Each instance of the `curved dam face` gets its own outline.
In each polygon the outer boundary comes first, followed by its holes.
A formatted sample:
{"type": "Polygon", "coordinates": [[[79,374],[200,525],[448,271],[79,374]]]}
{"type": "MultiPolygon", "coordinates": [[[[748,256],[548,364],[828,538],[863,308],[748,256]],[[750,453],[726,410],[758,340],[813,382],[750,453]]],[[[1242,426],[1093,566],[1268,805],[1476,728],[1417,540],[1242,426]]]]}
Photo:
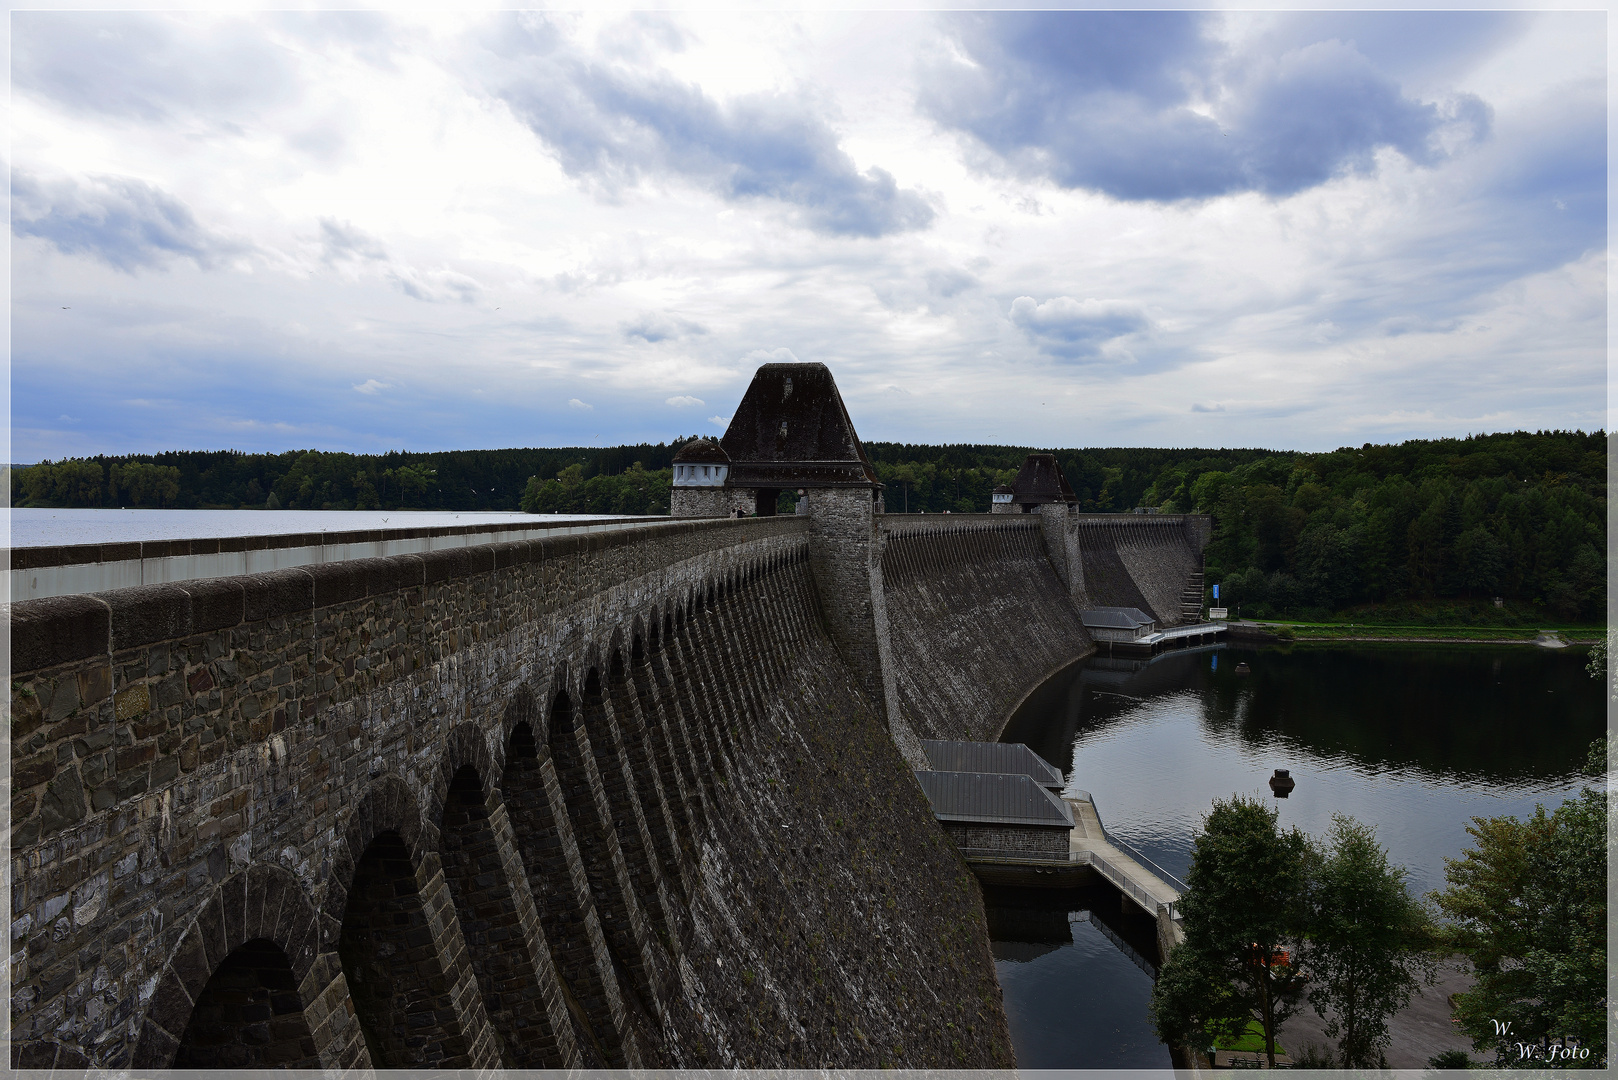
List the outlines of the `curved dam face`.
{"type": "Polygon", "coordinates": [[[1202,553],[1210,539],[1211,519],[1198,515],[1070,515],[1068,520],[1082,567],[1074,597],[1081,607],[1136,607],[1155,616],[1164,626],[1196,620],[1200,612],[1202,553]]]}
{"type": "Polygon", "coordinates": [[[1067,588],[1048,558],[1041,518],[1028,515],[886,515],[878,520],[883,539],[881,570],[899,708],[906,723],[919,738],[993,742],[1019,701],[1058,668],[1093,649],[1067,588]]]}
{"type": "MultiPolygon", "coordinates": [[[[26,602],[13,609],[13,1066],[33,1068],[752,1066],[1011,1066],[1012,1058],[976,882],[938,828],[886,726],[881,693],[850,666],[830,632],[812,567],[806,519],[682,523],[26,602]]],[[[1020,534],[1007,554],[1019,566],[1039,562],[1020,534]]]]}
{"type": "Polygon", "coordinates": [[[881,584],[898,710],[906,726],[920,739],[994,740],[1024,697],[1058,669],[1094,650],[1078,612],[1093,607],[1137,607],[1165,626],[1198,621],[1202,604],[1200,571],[1210,523],[1206,517],[1171,515],[1080,515],[1059,504],[1028,514],[879,516],[881,584]]]}

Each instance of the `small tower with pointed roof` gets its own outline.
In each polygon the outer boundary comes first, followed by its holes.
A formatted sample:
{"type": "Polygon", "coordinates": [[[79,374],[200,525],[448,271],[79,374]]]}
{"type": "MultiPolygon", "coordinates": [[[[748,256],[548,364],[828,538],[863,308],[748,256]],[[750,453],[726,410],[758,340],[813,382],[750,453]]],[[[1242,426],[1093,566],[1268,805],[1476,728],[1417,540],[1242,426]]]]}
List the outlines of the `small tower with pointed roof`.
{"type": "Polygon", "coordinates": [[[718,441],[699,437],[685,444],[674,457],[670,512],[673,517],[728,517],[739,507],[745,506],[745,511],[750,512],[752,508],[749,498],[729,487],[730,459],[718,441]]]}

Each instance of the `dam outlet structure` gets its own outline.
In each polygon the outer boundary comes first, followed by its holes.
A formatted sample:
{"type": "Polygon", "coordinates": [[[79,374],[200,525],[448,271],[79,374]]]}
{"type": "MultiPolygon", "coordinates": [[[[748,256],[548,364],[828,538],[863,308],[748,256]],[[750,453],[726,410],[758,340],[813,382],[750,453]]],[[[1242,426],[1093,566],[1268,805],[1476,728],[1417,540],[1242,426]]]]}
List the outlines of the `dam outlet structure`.
{"type": "Polygon", "coordinates": [[[759,369],[723,438],[681,451],[672,494],[675,517],[570,528],[383,531],[286,540],[184,541],[19,552],[33,591],[7,610],[11,647],[11,1064],[15,1069],[905,1067],[984,1068],[1014,1065],[976,877],[936,819],[916,772],[930,768],[922,740],[993,740],[1018,702],[1053,671],[1094,649],[1081,614],[1088,605],[1131,605],[1174,625],[1207,537],[1206,518],[1087,516],[1059,498],[1003,515],[893,515],[825,366],[775,363],[759,369]],[[783,490],[802,492],[796,515],[772,513],[783,490]]]}

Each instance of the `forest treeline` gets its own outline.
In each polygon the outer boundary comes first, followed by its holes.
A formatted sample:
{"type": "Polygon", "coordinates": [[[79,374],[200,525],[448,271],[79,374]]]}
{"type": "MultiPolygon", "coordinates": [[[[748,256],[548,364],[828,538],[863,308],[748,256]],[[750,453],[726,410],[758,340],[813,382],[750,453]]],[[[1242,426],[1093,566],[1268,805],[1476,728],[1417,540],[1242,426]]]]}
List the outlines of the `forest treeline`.
{"type": "MultiPolygon", "coordinates": [[[[1216,528],[1206,558],[1208,581],[1221,583],[1221,603],[1251,616],[1320,617],[1366,605],[1417,605],[1430,615],[1436,602],[1506,621],[1545,610],[1564,619],[1600,620],[1605,610],[1606,433],[1540,431],[1374,445],[1317,453],[1235,450],[1112,448],[1055,451],[1084,512],[1124,512],[1139,507],[1212,514],[1216,528]],[[1494,596],[1511,603],[1494,610],[1494,596]]],[[[513,510],[536,512],[666,514],[672,459],[682,441],[603,448],[524,449],[358,455],[309,451],[268,454],[182,452],[46,462],[13,472],[13,505],[222,508],[513,510]]],[[[994,486],[1012,481],[1028,449],[985,445],[937,446],[874,442],[864,445],[884,484],[889,511],[985,513],[994,486]]]]}
{"type": "Polygon", "coordinates": [[[364,455],[308,450],[253,455],[236,451],[181,451],[156,454],[49,461],[12,471],[13,506],[354,510],[377,509],[546,511],[637,515],[666,513],[673,455],[687,439],[666,443],[593,448],[540,448],[364,455]],[[566,497],[524,507],[524,493],[542,487],[550,479],[566,497]]]}

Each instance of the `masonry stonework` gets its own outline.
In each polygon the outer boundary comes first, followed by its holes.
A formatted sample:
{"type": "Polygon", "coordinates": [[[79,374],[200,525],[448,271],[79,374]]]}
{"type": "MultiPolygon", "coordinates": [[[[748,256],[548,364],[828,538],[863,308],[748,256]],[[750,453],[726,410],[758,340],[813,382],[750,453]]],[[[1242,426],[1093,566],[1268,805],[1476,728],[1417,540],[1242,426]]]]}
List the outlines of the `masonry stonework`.
{"type": "Polygon", "coordinates": [[[879,673],[849,667],[846,617],[831,614],[811,563],[813,517],[691,522],[23,603],[13,609],[13,1064],[24,1068],[316,1063],[320,1066],[1008,1066],[1012,1058],[975,882],[937,827],[886,727],[879,673]]]}
{"type": "Polygon", "coordinates": [[[1038,515],[885,515],[881,520],[882,548],[880,568],[898,709],[908,728],[927,739],[995,740],[1021,698],[1051,674],[1094,648],[1066,588],[1049,559],[1048,535],[1038,515]]]}

